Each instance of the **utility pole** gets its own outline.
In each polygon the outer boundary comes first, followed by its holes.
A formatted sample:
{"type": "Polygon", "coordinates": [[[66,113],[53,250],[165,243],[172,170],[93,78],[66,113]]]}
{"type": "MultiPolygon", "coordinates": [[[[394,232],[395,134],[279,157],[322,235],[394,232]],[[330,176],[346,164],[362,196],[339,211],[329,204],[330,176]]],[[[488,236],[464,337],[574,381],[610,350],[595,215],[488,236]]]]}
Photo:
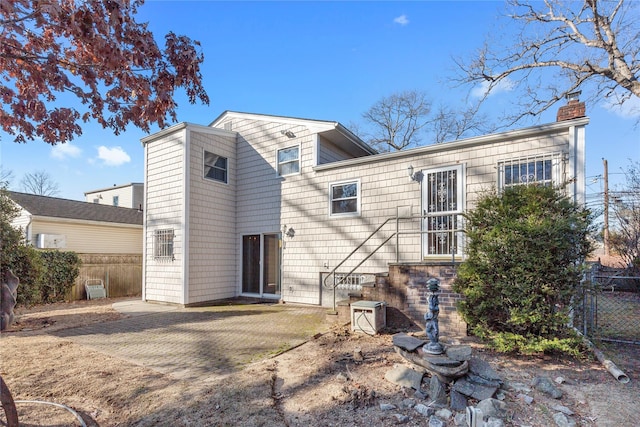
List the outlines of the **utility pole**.
{"type": "Polygon", "coordinates": [[[604,252],[605,256],[609,256],[609,205],[608,182],[608,164],[607,160],[603,158],[603,164],[604,170],[603,174],[604,190],[604,225],[603,236],[604,252]]]}

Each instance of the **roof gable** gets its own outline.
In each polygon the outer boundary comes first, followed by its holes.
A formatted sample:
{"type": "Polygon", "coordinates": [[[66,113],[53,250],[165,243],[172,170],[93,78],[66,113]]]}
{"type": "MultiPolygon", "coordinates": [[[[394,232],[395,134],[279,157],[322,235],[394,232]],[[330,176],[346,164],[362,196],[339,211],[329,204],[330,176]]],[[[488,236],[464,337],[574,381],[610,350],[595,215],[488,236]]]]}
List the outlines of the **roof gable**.
{"type": "Polygon", "coordinates": [[[328,139],[340,145],[348,151],[353,151],[346,146],[351,145],[355,150],[360,152],[365,155],[377,154],[377,151],[344,126],[338,122],[321,120],[261,114],[231,111],[227,110],[221,114],[208,125],[214,128],[222,125],[223,121],[236,118],[298,125],[307,127],[310,131],[324,136],[328,139]]]}

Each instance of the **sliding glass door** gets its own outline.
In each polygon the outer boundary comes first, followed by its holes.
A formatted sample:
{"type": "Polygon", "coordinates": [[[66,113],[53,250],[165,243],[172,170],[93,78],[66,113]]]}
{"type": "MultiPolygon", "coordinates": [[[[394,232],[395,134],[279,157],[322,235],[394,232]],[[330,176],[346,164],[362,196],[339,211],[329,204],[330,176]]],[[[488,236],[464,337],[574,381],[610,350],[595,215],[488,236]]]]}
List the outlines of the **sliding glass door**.
{"type": "Polygon", "coordinates": [[[273,233],[271,234],[264,234],[244,235],[242,241],[242,293],[249,294],[255,294],[268,297],[275,296],[279,296],[281,292],[281,240],[280,233],[273,233]]]}

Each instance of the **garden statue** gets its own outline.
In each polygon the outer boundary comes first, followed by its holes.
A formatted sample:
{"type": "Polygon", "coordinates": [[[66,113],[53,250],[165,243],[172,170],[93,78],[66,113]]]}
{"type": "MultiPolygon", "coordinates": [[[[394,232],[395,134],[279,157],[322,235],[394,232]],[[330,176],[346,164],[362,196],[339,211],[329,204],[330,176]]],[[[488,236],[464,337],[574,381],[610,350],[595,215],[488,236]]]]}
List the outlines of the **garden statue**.
{"type": "Polygon", "coordinates": [[[439,342],[439,327],[438,323],[439,307],[438,292],[439,294],[439,279],[432,278],[427,281],[427,285],[429,290],[428,303],[428,310],[424,317],[426,322],[425,329],[426,335],[429,340],[429,342],[423,346],[423,351],[428,354],[442,354],[444,351],[444,347],[439,342]]]}
{"type": "Polygon", "coordinates": [[[19,280],[10,270],[6,270],[2,278],[0,301],[0,331],[7,329],[12,323],[14,318],[14,314],[13,310],[16,304],[17,298],[17,289],[19,284],[19,280]]]}

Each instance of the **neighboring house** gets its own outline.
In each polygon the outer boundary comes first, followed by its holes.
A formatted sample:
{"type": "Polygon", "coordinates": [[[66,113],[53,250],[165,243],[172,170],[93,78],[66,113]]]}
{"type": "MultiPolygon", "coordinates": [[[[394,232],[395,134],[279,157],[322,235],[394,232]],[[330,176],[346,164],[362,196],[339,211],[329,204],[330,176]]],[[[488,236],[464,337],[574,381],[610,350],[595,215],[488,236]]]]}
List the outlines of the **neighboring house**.
{"type": "Polygon", "coordinates": [[[137,209],[110,206],[71,200],[8,191],[8,195],[20,208],[20,215],[13,221],[13,225],[22,228],[27,242],[39,249],[54,249],[77,252],[82,262],[78,277],[68,297],[72,299],[82,299],[86,298],[84,285],[90,281],[94,285],[98,279],[105,287],[109,297],[139,295],[142,287],[143,212],[137,209]]]}
{"type": "Polygon", "coordinates": [[[208,126],[182,123],[141,139],[145,152],[145,213],[143,269],[143,300],[192,305],[241,295],[292,302],[330,306],[332,290],[322,284],[324,278],[380,227],[355,255],[338,268],[344,292],[361,287],[365,274],[387,271],[391,263],[448,265],[463,258],[462,214],[472,208],[481,191],[533,182],[560,186],[576,202],[584,202],[585,127],[589,121],[584,115],[584,103],[562,107],[558,122],[391,153],[378,154],[340,123],[226,111],[208,126]]]}
{"type": "Polygon", "coordinates": [[[36,248],[49,249],[62,249],[87,254],[142,254],[142,212],[134,209],[100,205],[78,201],[9,191],[9,196],[21,209],[20,216],[12,223],[24,230],[26,240],[36,248]]]}
{"type": "Polygon", "coordinates": [[[131,183],[123,185],[113,185],[115,186],[95,190],[84,193],[86,202],[92,203],[109,205],[128,208],[138,209],[143,210],[144,190],[144,183],[131,183]]]}

